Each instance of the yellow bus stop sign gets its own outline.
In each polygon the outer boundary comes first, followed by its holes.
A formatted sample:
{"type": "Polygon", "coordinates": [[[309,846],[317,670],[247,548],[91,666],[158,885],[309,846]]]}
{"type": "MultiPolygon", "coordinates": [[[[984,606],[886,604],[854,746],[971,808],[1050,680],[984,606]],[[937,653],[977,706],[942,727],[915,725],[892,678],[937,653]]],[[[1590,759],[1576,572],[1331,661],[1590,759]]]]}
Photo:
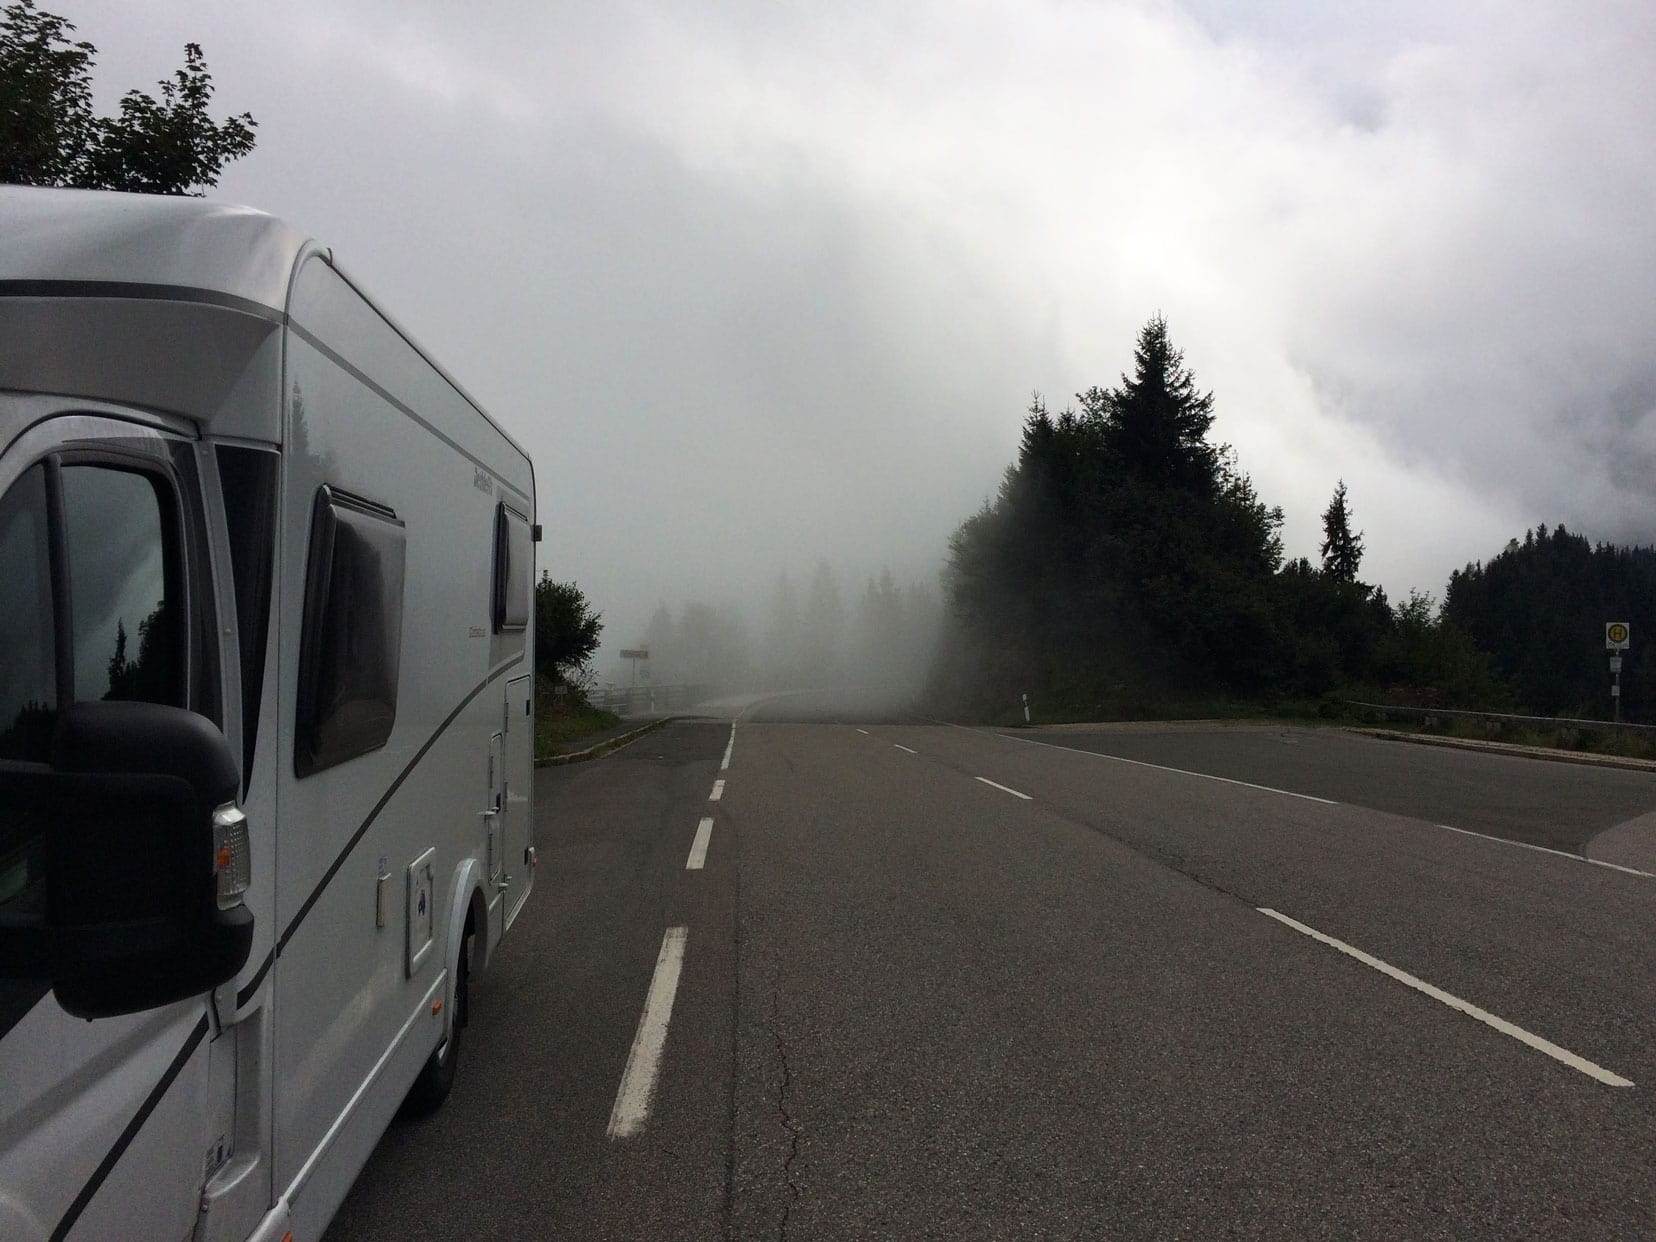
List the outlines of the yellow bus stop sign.
{"type": "Polygon", "coordinates": [[[1630,625],[1626,622],[1608,622],[1605,627],[1606,649],[1611,650],[1627,650],[1630,645],[1630,625]]]}

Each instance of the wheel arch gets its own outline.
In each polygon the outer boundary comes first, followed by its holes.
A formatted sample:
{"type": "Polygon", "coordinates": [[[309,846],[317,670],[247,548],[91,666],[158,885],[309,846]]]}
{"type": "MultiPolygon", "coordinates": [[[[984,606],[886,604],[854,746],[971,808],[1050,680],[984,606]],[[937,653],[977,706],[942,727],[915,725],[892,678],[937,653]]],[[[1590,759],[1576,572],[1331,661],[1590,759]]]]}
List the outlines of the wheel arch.
{"type": "Polygon", "coordinates": [[[457,1010],[456,997],[459,957],[469,916],[474,939],[471,966],[473,973],[481,972],[493,947],[489,940],[487,908],[482,885],[483,872],[476,859],[468,857],[457,866],[452,882],[448,919],[445,962],[447,972],[444,993],[444,1040],[449,1037],[457,1010]]]}

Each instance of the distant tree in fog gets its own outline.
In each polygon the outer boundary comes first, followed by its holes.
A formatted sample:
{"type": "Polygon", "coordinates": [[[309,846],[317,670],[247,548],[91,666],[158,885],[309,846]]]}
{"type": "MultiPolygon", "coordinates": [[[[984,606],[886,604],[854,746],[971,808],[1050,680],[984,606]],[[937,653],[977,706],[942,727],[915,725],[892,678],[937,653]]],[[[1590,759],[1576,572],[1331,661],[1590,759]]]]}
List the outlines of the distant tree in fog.
{"type": "Polygon", "coordinates": [[[943,605],[936,591],[924,582],[913,582],[903,591],[903,658],[900,668],[900,677],[904,682],[916,684],[923,680],[934,656],[944,618],[943,605]]]}
{"type": "Polygon", "coordinates": [[[801,673],[808,685],[831,685],[843,681],[845,669],[843,649],[847,615],[836,577],[828,561],[821,558],[814,570],[802,620],[801,673]]]}
{"type": "Polygon", "coordinates": [[[878,578],[870,577],[858,606],[856,639],[852,663],[851,680],[863,683],[888,683],[898,672],[904,628],[903,603],[902,595],[895,586],[888,568],[882,568],[878,578]]]}
{"type": "Polygon", "coordinates": [[[649,660],[637,671],[643,678],[663,684],[675,683],[674,663],[677,646],[677,634],[673,616],[666,604],[662,603],[655,609],[642,637],[632,646],[649,651],[649,660]]]}
{"type": "Polygon", "coordinates": [[[753,682],[754,674],[749,630],[736,609],[727,604],[713,604],[694,600],[683,603],[676,616],[665,603],[658,605],[642,635],[631,645],[649,650],[649,660],[643,671],[656,685],[686,685],[723,690],[747,689],[753,682]]]}
{"type": "Polygon", "coordinates": [[[779,576],[772,598],[767,625],[765,663],[765,678],[772,686],[792,686],[800,684],[802,673],[801,655],[803,644],[802,624],[797,594],[788,573],[784,570],[779,576]]]}
{"type": "Polygon", "coordinates": [[[888,568],[882,568],[880,575],[868,579],[857,613],[857,634],[849,677],[852,682],[904,690],[917,686],[925,678],[936,641],[941,612],[936,594],[923,583],[911,583],[905,588],[897,587],[888,568]]]}
{"type": "MultiPolygon", "coordinates": [[[[671,640],[664,650],[665,663],[660,665],[657,679],[707,687],[743,688],[752,680],[747,628],[733,607],[689,600],[683,605],[671,631],[671,640]]],[[[652,663],[656,652],[652,647],[652,663]]]]}

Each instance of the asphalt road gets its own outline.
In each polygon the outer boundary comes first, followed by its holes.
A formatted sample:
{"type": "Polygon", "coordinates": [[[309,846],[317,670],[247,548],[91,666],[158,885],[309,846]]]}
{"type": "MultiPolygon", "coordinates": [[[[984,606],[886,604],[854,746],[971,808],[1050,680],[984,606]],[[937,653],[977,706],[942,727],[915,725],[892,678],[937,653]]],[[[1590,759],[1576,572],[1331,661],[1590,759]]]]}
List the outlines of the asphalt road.
{"type": "Polygon", "coordinates": [[[478,985],[459,1084],[439,1115],[393,1126],[342,1209],[330,1239],[425,1238],[1651,1238],[1656,1232],[1656,879],[1443,829],[1443,823],[1559,848],[1656,809],[1656,778],[1285,730],[1123,730],[1025,738],[911,722],[867,704],[792,701],[728,722],[676,723],[601,761],[538,773],[537,831],[544,859],[532,899],[478,985]],[[683,928],[683,955],[652,1091],[639,1092],[640,1026],[660,1028],[664,941],[683,928]],[[618,1096],[649,1102],[637,1134],[612,1137],[618,1096]],[[713,820],[702,870],[685,869],[704,819],[713,820]]]}
{"type": "Polygon", "coordinates": [[[1574,852],[1600,832],[1656,807],[1656,774],[1547,762],[1512,755],[1417,745],[1337,730],[1262,726],[1197,725],[1135,730],[1113,727],[1074,732],[1046,728],[1023,736],[1041,742],[1267,785],[1574,852]]]}

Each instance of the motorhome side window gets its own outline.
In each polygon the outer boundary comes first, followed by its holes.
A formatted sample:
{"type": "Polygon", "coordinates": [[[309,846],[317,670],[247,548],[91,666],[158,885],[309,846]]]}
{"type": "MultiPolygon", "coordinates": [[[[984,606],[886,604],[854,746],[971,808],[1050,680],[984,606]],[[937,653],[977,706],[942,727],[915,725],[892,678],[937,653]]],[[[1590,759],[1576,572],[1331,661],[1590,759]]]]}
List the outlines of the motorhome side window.
{"type": "Polygon", "coordinates": [[[294,765],[296,776],[305,777],[383,746],[391,734],[396,710],[406,543],[404,524],[387,507],[325,486],[319,489],[313,512],[300,659],[294,765]]]}
{"type": "Polygon", "coordinates": [[[532,567],[532,542],[527,519],[502,503],[497,508],[495,544],[494,605],[494,627],[497,632],[524,629],[529,620],[532,567]]]}

